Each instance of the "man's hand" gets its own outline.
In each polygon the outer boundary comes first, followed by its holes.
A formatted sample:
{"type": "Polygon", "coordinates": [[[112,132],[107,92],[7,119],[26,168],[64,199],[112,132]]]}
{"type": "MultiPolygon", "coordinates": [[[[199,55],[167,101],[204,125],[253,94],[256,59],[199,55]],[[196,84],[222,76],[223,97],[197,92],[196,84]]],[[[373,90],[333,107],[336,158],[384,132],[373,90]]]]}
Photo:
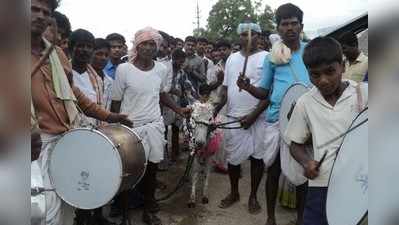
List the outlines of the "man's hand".
{"type": "Polygon", "coordinates": [[[111,123],[120,123],[129,127],[133,127],[133,123],[129,118],[128,120],[128,115],[123,114],[111,113],[108,117],[106,121],[106,122],[111,123]]]}
{"type": "Polygon", "coordinates": [[[224,78],[224,74],[223,70],[218,70],[216,74],[218,83],[223,83],[224,78]]]}
{"type": "Polygon", "coordinates": [[[187,64],[183,65],[183,68],[182,69],[187,73],[191,73],[193,70],[193,68],[187,64]]]}
{"type": "Polygon", "coordinates": [[[313,180],[314,179],[319,176],[319,170],[317,168],[319,164],[320,163],[314,160],[309,160],[304,167],[305,171],[304,175],[309,179],[313,180]]]}
{"type": "Polygon", "coordinates": [[[192,110],[193,109],[189,108],[185,107],[186,108],[178,108],[177,112],[175,113],[177,113],[183,117],[188,118],[191,116],[192,110]]]}
{"type": "Polygon", "coordinates": [[[31,131],[31,161],[38,159],[41,151],[42,146],[42,142],[40,134],[40,132],[38,129],[36,130],[31,131]]]}
{"type": "Polygon", "coordinates": [[[238,78],[236,83],[239,88],[243,90],[247,90],[249,89],[251,84],[250,83],[250,79],[246,77],[246,76],[241,73],[240,72],[240,76],[238,78]]]}
{"type": "Polygon", "coordinates": [[[250,114],[245,116],[244,116],[241,121],[241,124],[244,129],[249,129],[253,124],[256,120],[257,118],[254,116],[250,114]]]}

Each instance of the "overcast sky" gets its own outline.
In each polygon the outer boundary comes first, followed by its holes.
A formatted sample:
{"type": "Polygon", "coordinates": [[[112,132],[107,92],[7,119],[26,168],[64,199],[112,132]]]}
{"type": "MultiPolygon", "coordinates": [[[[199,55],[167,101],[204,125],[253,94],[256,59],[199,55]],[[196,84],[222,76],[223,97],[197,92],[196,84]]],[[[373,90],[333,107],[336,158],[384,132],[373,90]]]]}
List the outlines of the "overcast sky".
{"type": "MultiPolygon", "coordinates": [[[[146,26],[151,26],[157,29],[162,30],[176,37],[184,38],[186,36],[191,35],[194,28],[196,6],[197,0],[62,0],[58,10],[68,16],[72,25],[72,29],[82,28],[90,31],[97,37],[105,37],[108,33],[117,32],[123,34],[129,42],[137,30],[146,26]]],[[[360,15],[368,10],[368,0],[293,0],[289,1],[281,0],[268,0],[262,2],[269,4],[274,10],[283,3],[291,2],[299,6],[304,12],[304,17],[305,31],[314,31],[323,28],[337,25],[360,15]]],[[[199,0],[201,20],[200,25],[205,28],[209,12],[217,0],[199,0]]]]}

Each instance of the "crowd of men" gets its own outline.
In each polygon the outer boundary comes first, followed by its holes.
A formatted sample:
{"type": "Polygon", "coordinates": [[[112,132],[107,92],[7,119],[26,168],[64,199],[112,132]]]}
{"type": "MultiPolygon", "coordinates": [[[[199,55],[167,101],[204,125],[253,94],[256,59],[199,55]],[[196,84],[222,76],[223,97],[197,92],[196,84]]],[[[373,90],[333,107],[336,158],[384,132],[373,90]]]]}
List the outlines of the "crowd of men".
{"type": "MultiPolygon", "coordinates": [[[[303,11],[293,4],[285,4],[276,9],[277,38],[270,32],[261,30],[260,26],[250,21],[243,21],[237,29],[239,43],[233,43],[221,37],[216,40],[190,36],[181,39],[150,27],[138,31],[133,38],[133,46],[129,51],[124,36],[113,32],[104,38],[96,37],[88,30],[77,29],[72,32],[68,17],[57,11],[58,2],[54,0],[31,0],[32,69],[38,62],[52,42],[57,46],[32,77],[32,111],[34,122],[41,131],[35,130],[32,137],[40,137],[43,144],[36,151],[32,147],[32,160],[39,159],[46,186],[51,187],[48,172],[48,155],[57,139],[63,133],[79,125],[119,122],[135,129],[150,145],[147,169],[138,191],[144,197],[143,220],[146,224],[155,225],[163,224],[157,214],[160,208],[155,200],[154,193],[159,184],[156,178],[158,170],[164,169],[176,162],[186,145],[179,145],[183,119],[191,114],[188,106],[200,97],[199,89],[205,87],[211,92],[210,100],[216,107],[215,116],[222,116],[226,122],[240,120],[243,129],[224,130],[223,146],[213,159],[216,170],[229,174],[230,190],[218,207],[225,209],[240,201],[239,180],[243,174],[240,165],[250,159],[251,191],[248,201],[248,212],[254,215],[262,211],[257,198],[258,188],[266,169],[268,173],[266,184],[267,214],[266,225],[276,225],[275,208],[283,159],[283,151],[295,159],[304,169],[303,182],[296,182],[296,205],[298,214],[296,223],[302,225],[328,225],[325,214],[325,199],[328,176],[337,147],[332,146],[323,166],[317,168],[323,150],[315,148],[314,157],[309,157],[303,147],[310,139],[318,142],[348,129],[355,113],[345,109],[337,115],[322,106],[352,108],[356,84],[366,78],[368,58],[359,51],[356,34],[346,33],[338,42],[329,38],[318,38],[306,44],[301,37],[303,30],[303,11]],[[279,111],[284,93],[295,81],[317,86],[311,92],[319,101],[315,102],[308,96],[301,101],[293,112],[287,135],[292,142],[290,146],[282,141],[278,125],[279,111]],[[168,130],[172,131],[170,148],[164,145],[168,130]],[[309,123],[324,124],[327,122],[338,129],[333,130],[326,126],[309,126],[309,123]],[[323,117],[308,115],[307,107],[312,107],[311,112],[323,112],[323,117]],[[82,120],[75,104],[86,115],[82,120]],[[245,63],[247,67],[245,74],[241,74],[245,63]],[[342,76],[351,80],[343,82],[342,76]]],[[[49,201],[46,224],[62,224],[62,200],[53,193],[47,193],[49,201]]],[[[122,199],[130,197],[128,192],[117,197],[112,205],[111,216],[120,216],[122,199]]],[[[89,212],[77,209],[77,224],[83,224],[89,212]]],[[[98,224],[108,224],[100,208],[94,212],[98,224]]],[[[284,174],[290,179],[290,173],[283,170],[284,174]]]]}

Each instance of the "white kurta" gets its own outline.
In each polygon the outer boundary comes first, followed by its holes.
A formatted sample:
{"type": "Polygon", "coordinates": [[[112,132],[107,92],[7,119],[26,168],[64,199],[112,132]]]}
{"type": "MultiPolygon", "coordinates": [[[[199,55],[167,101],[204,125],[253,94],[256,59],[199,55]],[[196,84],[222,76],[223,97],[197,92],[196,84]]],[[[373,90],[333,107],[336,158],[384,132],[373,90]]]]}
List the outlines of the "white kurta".
{"type": "MultiPolygon", "coordinates": [[[[266,121],[263,115],[260,115],[255,122],[248,130],[242,129],[224,130],[224,146],[226,153],[227,162],[233,165],[238,165],[251,156],[256,159],[263,159],[265,154],[265,148],[264,143],[266,128],[266,121]]],[[[244,64],[245,58],[239,51],[230,56],[226,63],[225,70],[225,76],[223,86],[226,86],[228,91],[227,108],[227,122],[237,120],[237,119],[247,115],[256,109],[259,100],[254,97],[245,91],[240,92],[236,82],[244,64]]],[[[250,78],[251,84],[257,86],[261,80],[261,75],[265,58],[268,53],[265,51],[261,51],[250,56],[248,60],[246,76],[250,78]]],[[[240,124],[238,123],[230,126],[236,126],[240,124]]]]}
{"type": "Polygon", "coordinates": [[[159,163],[163,158],[164,147],[165,143],[164,134],[165,129],[163,119],[161,115],[160,104],[160,93],[168,91],[167,70],[165,66],[156,61],[154,67],[148,71],[142,71],[130,63],[125,63],[118,66],[116,73],[116,79],[113,86],[113,95],[112,99],[115,101],[121,101],[121,113],[127,114],[129,118],[133,121],[135,130],[142,139],[146,142],[145,145],[148,161],[155,163],[159,163]]]}

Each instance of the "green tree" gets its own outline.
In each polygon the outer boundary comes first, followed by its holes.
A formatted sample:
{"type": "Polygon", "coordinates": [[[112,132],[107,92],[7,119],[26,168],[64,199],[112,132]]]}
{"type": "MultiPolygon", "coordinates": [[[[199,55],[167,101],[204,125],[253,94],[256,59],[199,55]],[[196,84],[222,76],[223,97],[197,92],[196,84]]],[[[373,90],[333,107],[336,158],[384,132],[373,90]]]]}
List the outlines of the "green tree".
{"type": "Polygon", "coordinates": [[[266,5],[263,11],[259,14],[258,15],[258,21],[263,31],[267,31],[266,30],[270,31],[274,31],[276,27],[274,20],[275,13],[269,5],[266,5]]]}
{"type": "Polygon", "coordinates": [[[260,0],[255,1],[247,0],[219,0],[212,8],[209,15],[208,20],[207,28],[205,33],[208,38],[212,39],[216,39],[222,37],[234,41],[238,40],[238,36],[236,30],[239,24],[245,20],[249,18],[255,22],[259,23],[262,29],[269,30],[274,30],[274,25],[273,21],[274,15],[273,11],[270,6],[266,5],[264,10],[262,10],[262,5],[260,0]]]}

